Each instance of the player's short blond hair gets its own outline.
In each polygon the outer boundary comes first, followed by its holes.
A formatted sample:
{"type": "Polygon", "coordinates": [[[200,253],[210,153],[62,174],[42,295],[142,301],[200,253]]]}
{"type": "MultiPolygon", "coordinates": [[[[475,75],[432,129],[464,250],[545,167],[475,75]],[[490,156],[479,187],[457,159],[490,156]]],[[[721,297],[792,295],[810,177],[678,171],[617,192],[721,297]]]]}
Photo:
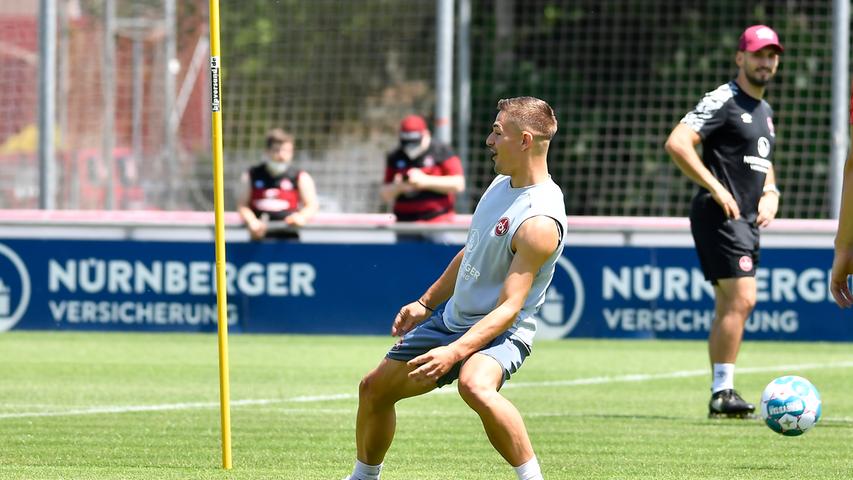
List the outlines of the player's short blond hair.
{"type": "Polygon", "coordinates": [[[522,130],[531,132],[535,136],[551,141],[557,130],[557,120],[553,110],[548,103],[535,97],[525,96],[499,100],[497,104],[498,110],[505,112],[516,125],[522,130]]]}

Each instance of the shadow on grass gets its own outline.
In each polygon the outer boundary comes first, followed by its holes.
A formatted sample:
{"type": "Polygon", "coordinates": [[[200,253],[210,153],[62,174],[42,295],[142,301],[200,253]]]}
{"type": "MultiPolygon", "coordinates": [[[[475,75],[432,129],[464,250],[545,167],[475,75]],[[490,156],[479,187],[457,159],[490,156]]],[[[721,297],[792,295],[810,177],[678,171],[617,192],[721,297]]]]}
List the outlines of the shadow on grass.
{"type": "Polygon", "coordinates": [[[706,417],[694,416],[681,416],[650,414],[600,414],[557,412],[550,412],[548,413],[532,413],[524,414],[524,417],[529,418],[563,417],[608,420],[616,420],[623,421],[627,420],[646,421],[665,421],[683,423],[685,422],[698,425],[717,425],[721,424],[742,425],[751,425],[762,420],[757,418],[739,419],[710,419],[706,417]]]}

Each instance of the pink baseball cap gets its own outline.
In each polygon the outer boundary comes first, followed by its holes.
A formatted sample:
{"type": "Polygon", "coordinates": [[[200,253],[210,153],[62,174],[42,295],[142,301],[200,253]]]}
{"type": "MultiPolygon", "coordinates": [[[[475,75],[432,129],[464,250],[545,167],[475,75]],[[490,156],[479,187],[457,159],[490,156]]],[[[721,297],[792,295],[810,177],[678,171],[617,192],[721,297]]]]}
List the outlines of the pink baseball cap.
{"type": "Polygon", "coordinates": [[[769,27],[764,25],[754,25],[747,28],[740,37],[738,50],[750,52],[755,52],[765,47],[770,46],[777,48],[781,52],[785,50],[779,41],[779,37],[775,31],[769,27]]]}
{"type": "Polygon", "coordinates": [[[420,141],[427,128],[426,122],[423,117],[416,115],[409,115],[402,120],[400,126],[400,138],[404,141],[420,141]]]}

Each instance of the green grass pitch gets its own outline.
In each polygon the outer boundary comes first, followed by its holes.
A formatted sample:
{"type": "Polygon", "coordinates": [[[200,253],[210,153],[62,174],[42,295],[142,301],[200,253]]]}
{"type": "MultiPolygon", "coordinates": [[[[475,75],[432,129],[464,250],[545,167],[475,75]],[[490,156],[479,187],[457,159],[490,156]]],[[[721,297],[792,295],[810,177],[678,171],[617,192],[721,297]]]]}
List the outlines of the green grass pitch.
{"type": "MultiPolygon", "coordinates": [[[[367,337],[231,335],[230,340],[233,470],[221,470],[217,348],[216,335],[10,332],[0,336],[0,479],[339,479],[349,473],[354,459],[354,425],[358,379],[378,362],[392,342],[391,338],[367,337]]],[[[757,403],[762,388],[781,374],[797,374],[812,380],[823,396],[823,417],[814,430],[796,439],[779,436],[756,420],[707,420],[709,375],[705,342],[569,340],[537,342],[533,354],[503,392],[522,412],[547,479],[707,479],[850,478],[853,473],[853,381],[853,352],[850,344],[746,342],[741,350],[736,384],[747,399],[757,403]]],[[[515,479],[514,473],[490,447],[477,418],[455,393],[455,385],[433,394],[399,403],[397,437],[386,460],[383,480],[515,479]]]]}

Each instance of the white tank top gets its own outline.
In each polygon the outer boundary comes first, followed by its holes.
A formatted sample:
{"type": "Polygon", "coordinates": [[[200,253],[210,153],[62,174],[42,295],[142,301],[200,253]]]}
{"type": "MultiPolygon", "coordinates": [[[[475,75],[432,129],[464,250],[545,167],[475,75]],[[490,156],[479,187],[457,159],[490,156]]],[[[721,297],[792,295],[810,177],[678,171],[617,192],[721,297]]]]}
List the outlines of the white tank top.
{"type": "Polygon", "coordinates": [[[546,291],[553,277],[556,262],[563,250],[563,234],[567,227],[564,199],[560,187],[549,177],[546,181],[530,186],[518,188],[511,187],[509,176],[500,175],[495,178],[482,197],[472,217],[465,250],[456,280],[455,289],[445,308],[443,318],[445,325],[452,331],[465,331],[495,308],[514,255],[512,248],[512,237],[525,220],[539,215],[551,217],[560,225],[560,244],[536,274],[530,291],[514,323],[509,330],[512,336],[531,346],[536,330],[535,314],[543,303],[546,291]]]}

